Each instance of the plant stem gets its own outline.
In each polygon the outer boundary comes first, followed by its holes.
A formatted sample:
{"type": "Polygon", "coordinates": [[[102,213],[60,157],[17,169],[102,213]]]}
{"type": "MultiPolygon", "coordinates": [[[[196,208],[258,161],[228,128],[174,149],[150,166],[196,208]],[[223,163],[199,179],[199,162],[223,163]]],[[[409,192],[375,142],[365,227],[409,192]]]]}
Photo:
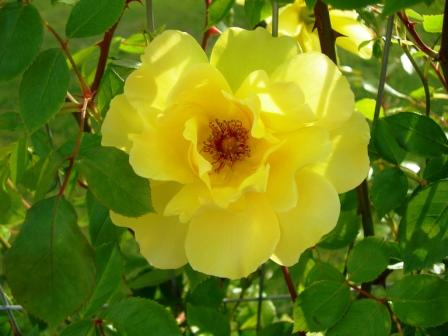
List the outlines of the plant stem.
{"type": "Polygon", "coordinates": [[[379,117],[380,111],[382,105],[386,80],[388,63],[390,52],[392,34],[394,21],[394,17],[393,15],[388,18],[386,32],[386,37],[384,50],[382,59],[380,75],[378,90],[376,100],[372,130],[372,135],[374,130],[376,123],[379,117]]]}
{"type": "MultiPolygon", "coordinates": [[[[21,332],[18,325],[13,313],[11,310],[7,310],[8,319],[10,324],[13,336],[20,336],[21,334],[21,332]]],[[[2,287],[0,285],[0,298],[4,306],[8,306],[9,304],[8,300],[4,291],[2,287]]]]}
{"type": "Polygon", "coordinates": [[[440,63],[444,77],[445,81],[448,81],[448,1],[445,1],[443,23],[441,41],[441,47],[439,53],[439,57],[440,63]]]}
{"type": "Polygon", "coordinates": [[[264,266],[263,263],[260,267],[259,272],[259,291],[258,296],[257,315],[256,330],[256,334],[259,335],[261,331],[261,326],[262,306],[263,299],[264,283],[264,266]]]}
{"type": "Polygon", "coordinates": [[[272,35],[273,37],[277,37],[278,36],[279,20],[279,8],[278,1],[274,0],[272,0],[272,35]]]}
{"type": "Polygon", "coordinates": [[[315,22],[315,26],[318,32],[321,50],[323,54],[327,55],[335,64],[337,64],[337,60],[336,56],[335,45],[336,38],[333,30],[331,24],[328,7],[322,0],[317,0],[314,8],[315,22]]]}
{"type": "Polygon", "coordinates": [[[281,266],[282,271],[288,290],[292,301],[295,302],[297,298],[298,295],[289,272],[289,269],[285,266],[281,266]]]}
{"type": "Polygon", "coordinates": [[[149,33],[154,33],[155,29],[155,25],[153,9],[153,5],[152,0],[146,0],[146,10],[147,28],[149,33]]]}

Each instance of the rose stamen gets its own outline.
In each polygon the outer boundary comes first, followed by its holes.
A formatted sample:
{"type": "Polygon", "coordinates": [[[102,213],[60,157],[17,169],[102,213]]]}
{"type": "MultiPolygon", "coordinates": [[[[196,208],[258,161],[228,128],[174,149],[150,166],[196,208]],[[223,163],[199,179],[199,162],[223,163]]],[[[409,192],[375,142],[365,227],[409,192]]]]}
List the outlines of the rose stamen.
{"type": "Polygon", "coordinates": [[[247,143],[249,138],[249,134],[248,130],[244,128],[241,121],[237,120],[222,120],[217,119],[209,122],[211,133],[207,139],[203,144],[202,151],[210,154],[213,160],[212,163],[216,172],[219,172],[225,165],[232,167],[234,163],[250,156],[250,149],[247,143]]]}

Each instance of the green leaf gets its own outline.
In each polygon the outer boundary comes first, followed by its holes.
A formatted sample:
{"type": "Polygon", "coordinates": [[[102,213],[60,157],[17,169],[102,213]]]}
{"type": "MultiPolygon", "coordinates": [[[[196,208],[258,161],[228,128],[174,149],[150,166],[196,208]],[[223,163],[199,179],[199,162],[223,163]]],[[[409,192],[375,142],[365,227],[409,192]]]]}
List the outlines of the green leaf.
{"type": "Polygon", "coordinates": [[[379,2],[379,0],[324,0],[324,2],[331,6],[335,8],[342,9],[354,9],[364,7],[368,5],[375,4],[379,2]]]}
{"type": "MultiPolygon", "coordinates": [[[[368,119],[372,121],[373,121],[374,117],[374,113],[375,109],[376,101],[377,100],[369,98],[366,98],[356,101],[355,107],[357,111],[361,113],[368,119]]],[[[381,106],[379,117],[382,118],[384,117],[384,110],[381,106]]]]}
{"type": "Polygon", "coordinates": [[[244,6],[244,11],[250,27],[253,27],[263,20],[271,15],[272,11],[271,5],[271,1],[261,0],[246,0],[244,6]]]}
{"type": "Polygon", "coordinates": [[[288,336],[292,335],[292,327],[293,327],[292,323],[288,322],[276,322],[271,324],[270,324],[263,328],[260,333],[260,336],[288,336]]]}
{"type": "Polygon", "coordinates": [[[443,14],[439,14],[441,15],[423,15],[423,27],[426,32],[433,33],[440,33],[442,32],[443,24],[443,14]]]}
{"type": "Polygon", "coordinates": [[[295,322],[294,331],[302,330],[317,331],[322,331],[331,327],[344,315],[350,304],[350,290],[343,282],[330,280],[324,280],[313,283],[300,294],[294,309],[295,322]],[[303,318],[299,321],[298,319],[299,315],[303,318]]]}
{"type": "Polygon", "coordinates": [[[448,153],[448,140],[445,134],[441,128],[436,122],[429,118],[415,113],[407,112],[403,112],[378,120],[374,133],[374,139],[376,148],[384,158],[391,162],[400,163],[405,157],[407,152],[427,158],[436,157],[448,153]]]}
{"type": "Polygon", "coordinates": [[[235,0],[216,0],[211,3],[211,4],[208,11],[208,28],[215,25],[225,18],[234,4],[235,0]]]}
{"type": "Polygon", "coordinates": [[[396,12],[404,8],[409,7],[422,2],[426,0],[386,0],[382,14],[385,16],[394,14],[396,12]]]}
{"type": "Polygon", "coordinates": [[[20,87],[20,112],[25,125],[29,131],[34,131],[42,126],[53,116],[58,112],[63,105],[68,87],[70,76],[68,68],[63,53],[58,49],[50,49],[40,53],[32,65],[24,74],[20,87]]]}
{"type": "Polygon", "coordinates": [[[87,196],[87,209],[89,220],[89,232],[92,245],[96,247],[101,245],[106,244],[117,242],[119,237],[120,229],[111,222],[109,215],[109,210],[98,202],[89,190],[87,196]]]}
{"type": "Polygon", "coordinates": [[[361,224],[361,219],[359,215],[354,211],[343,211],[340,215],[336,227],[322,238],[318,245],[320,247],[327,249],[339,249],[347,246],[355,240],[360,228],[361,224]]]}
{"type": "Polygon", "coordinates": [[[423,173],[423,178],[429,181],[435,181],[441,179],[447,178],[448,176],[448,155],[444,155],[444,156],[431,159],[427,161],[425,169],[423,173]]]}
{"type": "Polygon", "coordinates": [[[341,272],[340,272],[334,267],[330,264],[324,262],[318,261],[310,271],[307,275],[305,285],[308,286],[315,282],[326,280],[330,280],[340,282],[344,282],[344,277],[341,272]]]}
{"type": "Polygon", "coordinates": [[[448,282],[435,276],[422,274],[420,275],[410,275],[396,282],[392,287],[388,289],[388,294],[389,298],[392,302],[392,309],[401,321],[413,326],[422,327],[431,327],[440,325],[448,321],[448,282]]]}
{"type": "Polygon", "coordinates": [[[28,165],[29,160],[29,156],[27,148],[28,144],[27,137],[21,137],[17,143],[10,157],[10,164],[11,178],[15,185],[18,185],[21,181],[24,175],[28,165]]]}
{"type": "Polygon", "coordinates": [[[193,305],[202,306],[216,307],[220,306],[225,296],[226,292],[226,286],[224,286],[221,280],[217,278],[208,278],[203,281],[196,286],[193,291],[189,292],[187,296],[187,301],[193,305]]]}
{"type": "Polygon", "coordinates": [[[382,218],[385,214],[401,205],[406,199],[408,188],[408,180],[404,173],[399,168],[388,168],[383,170],[374,176],[371,195],[372,201],[378,213],[378,217],[382,218]]]}
{"type": "Polygon", "coordinates": [[[98,91],[97,98],[97,107],[103,117],[109,108],[110,102],[112,98],[119,94],[123,92],[124,85],[124,81],[112,67],[108,67],[104,74],[98,91]]]}
{"type": "Polygon", "coordinates": [[[170,280],[175,278],[180,275],[181,272],[177,270],[154,269],[139,275],[134,279],[128,283],[129,287],[134,290],[148,287],[152,287],[157,286],[170,280]]]}
{"type": "Polygon", "coordinates": [[[128,298],[118,303],[111,305],[105,313],[105,318],[113,323],[114,326],[119,332],[124,333],[128,336],[135,336],[150,335],[154,334],[166,336],[180,336],[181,334],[175,320],[164,307],[153,301],[140,298],[128,298]]]}
{"type": "Polygon", "coordinates": [[[59,196],[36,202],[28,212],[24,224],[11,249],[7,252],[5,262],[7,280],[14,296],[17,300],[27,311],[50,324],[55,325],[74,312],[87,300],[90,295],[95,282],[95,270],[92,250],[82,233],[77,225],[77,217],[72,205],[59,196]]]}
{"type": "Polygon", "coordinates": [[[65,30],[67,37],[72,38],[90,37],[104,33],[114,24],[119,20],[125,5],[125,0],[97,0],[93,1],[89,0],[80,0],[74,7],[68,19],[65,30]]]}
{"type": "Polygon", "coordinates": [[[403,257],[406,271],[410,271],[418,269],[432,266],[432,264],[439,261],[448,254],[448,181],[440,181],[429,186],[419,192],[409,201],[406,212],[399,229],[399,238],[400,244],[403,250],[403,257]]]}
{"type": "Polygon", "coordinates": [[[18,75],[29,66],[37,54],[43,41],[43,28],[42,21],[38,12],[34,6],[30,4],[25,4],[16,1],[5,4],[0,10],[0,80],[8,80],[18,75]]]}
{"type": "Polygon", "coordinates": [[[136,33],[120,41],[119,50],[130,54],[134,54],[138,55],[143,54],[148,44],[147,38],[146,38],[145,34],[141,33],[136,33]]]}
{"type": "Polygon", "coordinates": [[[61,336],[91,336],[95,335],[94,330],[94,323],[91,321],[85,320],[81,320],[83,321],[78,321],[70,325],[66,328],[64,329],[60,335],[61,336]]]}
{"type": "Polygon", "coordinates": [[[218,336],[230,336],[230,323],[227,317],[223,314],[214,308],[207,307],[197,306],[187,303],[187,321],[190,327],[197,327],[199,330],[199,334],[204,334],[202,333],[218,336]]]}
{"type": "Polygon", "coordinates": [[[94,196],[105,206],[116,212],[125,216],[135,217],[143,215],[151,210],[151,202],[149,184],[148,180],[136,175],[129,163],[128,155],[118,149],[110,147],[94,147],[87,149],[80,153],[79,162],[79,166],[80,170],[85,177],[94,196]]]}
{"type": "Polygon", "coordinates": [[[367,282],[375,279],[385,270],[389,262],[389,250],[385,242],[378,238],[374,237],[367,237],[356,244],[350,253],[347,265],[347,269],[351,280],[357,283],[367,282]]]}
{"type": "Polygon", "coordinates": [[[113,243],[107,245],[103,245],[97,248],[96,253],[97,277],[97,281],[95,289],[90,299],[86,309],[85,315],[88,316],[92,314],[105,303],[106,303],[109,298],[119,286],[121,281],[121,273],[123,268],[121,255],[117,246],[113,243]]]}
{"type": "Polygon", "coordinates": [[[391,319],[387,308],[382,304],[374,300],[368,299],[363,299],[354,302],[341,320],[325,334],[328,336],[345,336],[349,335],[364,336],[386,336],[390,335],[391,323],[391,319]]]}

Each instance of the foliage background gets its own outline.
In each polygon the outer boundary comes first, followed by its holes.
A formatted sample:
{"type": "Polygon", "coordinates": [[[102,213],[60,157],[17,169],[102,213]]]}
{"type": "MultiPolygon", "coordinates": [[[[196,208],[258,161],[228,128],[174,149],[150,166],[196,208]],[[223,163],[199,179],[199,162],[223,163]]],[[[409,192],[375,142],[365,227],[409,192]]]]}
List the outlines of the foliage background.
{"type": "MultiPolygon", "coordinates": [[[[448,285],[446,272],[448,249],[448,142],[446,137],[447,91],[431,67],[431,62],[438,63],[415,48],[404,27],[396,17],[388,69],[382,117],[375,125],[370,151],[373,169],[369,180],[370,208],[373,220],[374,237],[361,219],[356,191],[341,195],[342,214],[336,230],[315,247],[303,254],[298,264],[288,270],[299,298],[292,303],[281,268],[270,262],[247,279],[232,281],[204,276],[187,266],[179,270],[167,271],[152,269],[140,255],[131,233],[113,225],[108,217],[108,210],[123,202],[125,212],[140,212],[130,202],[113,200],[109,193],[117,187],[100,172],[108,169],[111,162],[121,162],[110,173],[112,177],[119,176],[124,187],[138,182],[121,154],[101,149],[97,135],[84,134],[78,159],[74,161],[74,172],[68,183],[64,199],[56,195],[70,167],[67,159],[75,145],[79,127],[72,113],[78,109],[69,101],[30,135],[23,123],[23,100],[32,95],[32,90],[19,95],[22,76],[0,81],[0,183],[1,298],[3,305],[20,304],[19,310],[0,311],[0,335],[234,335],[287,335],[309,331],[331,335],[448,335],[448,285]],[[428,86],[431,105],[431,118],[425,117],[426,98],[421,79],[398,43],[397,37],[405,41],[428,86]],[[83,185],[87,179],[90,191],[83,185]]],[[[122,89],[122,80],[137,64],[145,39],[140,33],[146,30],[146,8],[134,0],[125,11],[112,42],[108,65],[95,101],[100,113],[105,113],[109,100],[122,89]]],[[[387,16],[375,12],[371,7],[361,7],[358,11],[365,23],[377,33],[373,58],[367,61],[338,49],[339,64],[351,83],[361,112],[372,119],[379,82],[387,16]]],[[[155,0],[154,4],[155,26],[185,30],[201,41],[204,30],[205,6],[201,0],[155,0]]],[[[393,2],[414,9],[405,13],[416,23],[416,30],[425,43],[437,50],[446,37],[424,31],[418,15],[444,13],[444,1],[403,1],[393,2]]],[[[83,77],[91,84],[94,78],[99,51],[95,45],[102,35],[71,40],[69,46],[83,77]]],[[[62,35],[75,0],[36,0],[31,3],[52,27],[62,35]]],[[[244,7],[236,6],[217,24],[222,30],[227,23],[251,29],[244,7]]],[[[41,50],[61,47],[54,37],[46,30],[41,50]]],[[[70,71],[69,91],[80,99],[81,92],[74,74],[70,71]]],[[[89,116],[92,133],[99,129],[94,117],[89,116]]],[[[11,2],[0,1],[1,11],[11,2]]],[[[344,6],[360,4],[355,1],[345,1],[344,6]]],[[[337,6],[341,1],[327,1],[337,6]]],[[[376,4],[375,0],[362,4],[376,4]]],[[[50,95],[50,101],[59,99],[50,95]]],[[[59,76],[65,71],[62,65],[59,76]]]]}

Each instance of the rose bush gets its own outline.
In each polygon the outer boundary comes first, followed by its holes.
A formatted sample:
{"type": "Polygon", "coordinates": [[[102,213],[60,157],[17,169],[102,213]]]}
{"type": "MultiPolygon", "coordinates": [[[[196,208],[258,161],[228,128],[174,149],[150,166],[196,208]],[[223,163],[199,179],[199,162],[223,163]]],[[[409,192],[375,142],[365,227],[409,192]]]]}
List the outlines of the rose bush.
{"type": "Polygon", "coordinates": [[[327,57],[317,52],[299,54],[297,40],[287,36],[272,38],[267,30],[259,28],[254,31],[232,28],[221,34],[212,51],[210,59],[190,35],[177,31],[165,31],[152,41],[141,58],[141,67],[127,78],[123,94],[114,98],[102,127],[102,145],[116,147],[128,152],[131,165],[137,174],[149,180],[155,212],[136,218],[125,217],[111,212],[113,223],[133,229],[142,253],[152,265],[161,268],[177,268],[189,263],[194,269],[209,274],[233,279],[247,276],[269,258],[282,265],[293,265],[305,249],[317,243],[321,237],[336,225],[340,209],[338,194],[354,188],[367,176],[369,165],[367,150],[369,139],[369,127],[363,116],[354,111],[354,96],[346,79],[327,57]]]}

